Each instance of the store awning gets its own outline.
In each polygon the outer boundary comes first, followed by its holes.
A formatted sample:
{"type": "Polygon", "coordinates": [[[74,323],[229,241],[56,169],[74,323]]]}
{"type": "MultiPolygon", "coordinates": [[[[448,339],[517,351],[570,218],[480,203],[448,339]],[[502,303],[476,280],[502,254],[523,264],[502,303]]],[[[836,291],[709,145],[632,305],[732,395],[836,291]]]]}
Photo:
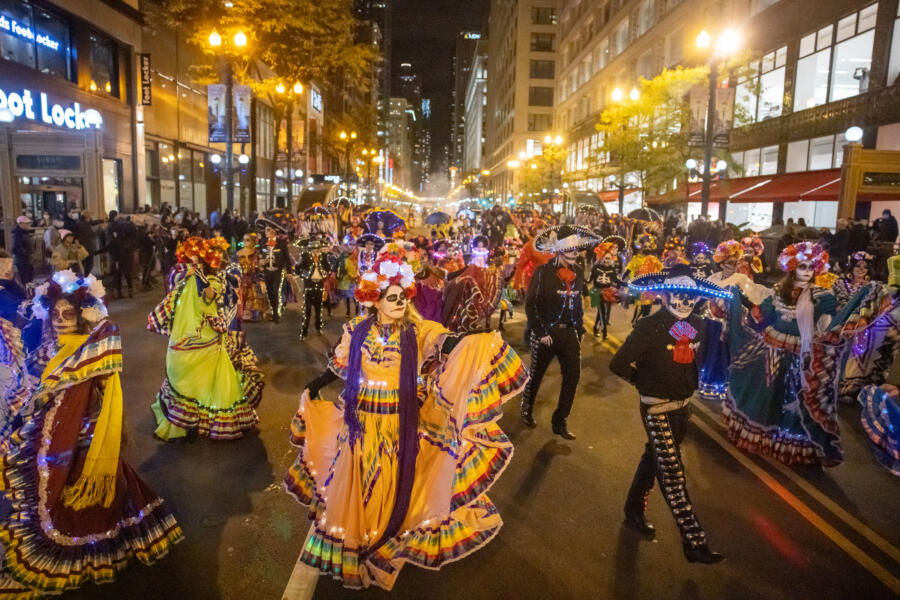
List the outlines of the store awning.
{"type": "MultiPolygon", "coordinates": [[[[604,203],[609,202],[616,202],[619,198],[619,190],[615,189],[616,190],[606,190],[598,192],[595,194],[599,201],[604,203]]],[[[626,188],[624,191],[624,196],[637,192],[638,188],[626,188]]]]}
{"type": "Polygon", "coordinates": [[[793,173],[769,176],[769,181],[762,185],[757,186],[729,199],[735,202],[786,202],[828,200],[837,201],[841,177],[840,169],[823,170],[793,173]]]}

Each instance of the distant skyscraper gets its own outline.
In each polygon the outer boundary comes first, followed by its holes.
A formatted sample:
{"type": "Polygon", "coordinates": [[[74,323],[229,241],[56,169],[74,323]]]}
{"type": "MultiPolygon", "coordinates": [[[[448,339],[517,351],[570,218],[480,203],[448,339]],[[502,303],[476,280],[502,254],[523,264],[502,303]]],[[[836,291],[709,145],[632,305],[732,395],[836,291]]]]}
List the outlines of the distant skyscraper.
{"type": "Polygon", "coordinates": [[[390,0],[354,0],[354,13],[359,20],[375,22],[381,32],[380,51],[381,63],[379,67],[377,98],[378,126],[378,134],[381,145],[387,145],[388,128],[387,124],[390,107],[392,72],[391,68],[392,54],[392,31],[391,4],[390,0]]]}
{"type": "Polygon", "coordinates": [[[457,37],[455,51],[452,60],[453,86],[451,95],[450,165],[458,168],[462,167],[465,142],[465,96],[477,44],[483,35],[479,32],[475,31],[461,31],[457,37]]]}

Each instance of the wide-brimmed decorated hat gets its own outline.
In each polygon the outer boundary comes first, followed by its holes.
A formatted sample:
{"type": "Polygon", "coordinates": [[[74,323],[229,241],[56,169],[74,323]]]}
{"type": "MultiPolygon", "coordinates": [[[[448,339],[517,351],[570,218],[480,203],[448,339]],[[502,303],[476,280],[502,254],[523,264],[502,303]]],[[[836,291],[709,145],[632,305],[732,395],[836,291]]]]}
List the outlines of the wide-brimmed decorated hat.
{"type": "Polygon", "coordinates": [[[310,252],[315,251],[320,251],[328,248],[333,245],[326,239],[319,237],[312,237],[299,240],[294,244],[302,250],[310,252]]]}
{"type": "Polygon", "coordinates": [[[713,256],[713,260],[717,263],[721,263],[730,259],[739,260],[744,256],[744,249],[741,243],[735,240],[727,240],[719,243],[713,256]]]}
{"type": "Polygon", "coordinates": [[[553,253],[590,248],[601,242],[602,238],[589,229],[585,227],[564,224],[547,228],[538,233],[534,242],[535,247],[539,252],[553,253]]]}
{"type": "Polygon", "coordinates": [[[698,241],[691,245],[690,251],[690,255],[692,259],[697,256],[702,255],[706,255],[709,259],[713,253],[709,246],[703,241],[698,241]]]}
{"type": "Polygon", "coordinates": [[[385,240],[381,237],[373,233],[365,233],[356,238],[356,243],[358,247],[363,248],[369,242],[373,243],[376,251],[380,250],[385,244],[385,240]]]}
{"type": "Polygon", "coordinates": [[[280,223],[268,218],[264,217],[260,217],[255,221],[255,225],[258,229],[263,230],[266,228],[270,228],[274,229],[276,233],[284,235],[288,233],[284,226],[280,223]]]}
{"type": "Polygon", "coordinates": [[[655,236],[650,233],[643,233],[635,237],[634,242],[635,249],[654,250],[657,248],[657,241],[655,236]]]}
{"type": "Polygon", "coordinates": [[[605,243],[612,243],[616,245],[619,252],[623,252],[627,247],[627,242],[625,238],[621,236],[617,235],[611,235],[604,237],[602,241],[605,243]]]}
{"type": "Polygon", "coordinates": [[[650,273],[636,277],[628,283],[628,287],[635,292],[662,292],[689,293],[697,296],[721,298],[726,299],[731,298],[731,293],[705,278],[695,276],[690,266],[685,264],[677,264],[671,267],[655,273],[650,273]]]}
{"type": "Polygon", "coordinates": [[[789,272],[794,272],[800,264],[805,262],[811,265],[816,275],[821,275],[829,270],[829,255],[824,249],[822,245],[817,243],[808,242],[799,242],[786,247],[779,256],[778,263],[782,271],[789,272]]]}

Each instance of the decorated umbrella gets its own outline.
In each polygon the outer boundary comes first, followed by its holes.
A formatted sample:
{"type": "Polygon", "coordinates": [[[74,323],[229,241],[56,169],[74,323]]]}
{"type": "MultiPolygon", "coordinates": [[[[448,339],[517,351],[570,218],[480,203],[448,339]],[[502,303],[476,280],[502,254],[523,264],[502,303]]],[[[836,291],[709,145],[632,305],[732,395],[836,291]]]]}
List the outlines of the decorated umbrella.
{"type": "Polygon", "coordinates": [[[371,204],[362,204],[360,205],[355,205],[353,209],[355,213],[362,214],[366,213],[374,208],[371,204]]]}
{"type": "Polygon", "coordinates": [[[628,218],[639,221],[650,222],[662,222],[662,218],[657,211],[648,207],[641,207],[643,208],[636,209],[628,213],[628,218]]]}
{"type": "Polygon", "coordinates": [[[342,196],[331,201],[329,204],[330,207],[341,210],[353,207],[352,203],[348,197],[342,196]]]}
{"type": "Polygon", "coordinates": [[[275,208],[263,213],[263,217],[273,222],[278,224],[283,231],[294,230],[297,222],[296,217],[291,214],[284,208],[275,208]]]}
{"type": "Polygon", "coordinates": [[[430,214],[426,217],[425,222],[428,225],[443,225],[451,222],[451,217],[446,213],[438,211],[430,214]]]}
{"type": "Polygon", "coordinates": [[[391,210],[382,208],[377,208],[368,211],[364,218],[367,231],[377,234],[382,228],[385,234],[392,236],[398,232],[405,232],[407,228],[405,220],[391,210]]]}
{"type": "Polygon", "coordinates": [[[460,209],[457,214],[457,218],[463,218],[471,220],[474,220],[476,215],[471,209],[460,209]]]}
{"type": "Polygon", "coordinates": [[[331,212],[320,204],[317,203],[312,206],[308,208],[304,211],[304,215],[310,218],[318,219],[319,218],[323,218],[331,215],[331,212]]]}

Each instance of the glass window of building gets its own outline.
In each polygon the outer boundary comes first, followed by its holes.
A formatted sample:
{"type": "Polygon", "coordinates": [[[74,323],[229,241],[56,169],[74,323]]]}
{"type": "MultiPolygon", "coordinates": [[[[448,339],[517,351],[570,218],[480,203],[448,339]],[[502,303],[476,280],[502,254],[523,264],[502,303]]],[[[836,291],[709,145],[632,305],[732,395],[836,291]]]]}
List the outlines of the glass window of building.
{"type": "Polygon", "coordinates": [[[656,73],[653,50],[646,52],[639,57],[637,64],[637,75],[647,80],[652,79],[656,73]]]}
{"type": "Polygon", "coordinates": [[[638,15],[638,30],[637,34],[640,36],[647,32],[653,26],[655,14],[655,0],[643,0],[639,6],[638,15]]]}
{"type": "Polygon", "coordinates": [[[36,67],[32,7],[28,3],[17,0],[0,0],[0,15],[7,26],[0,28],[0,50],[3,58],[32,68],[36,67]]]}
{"type": "Polygon", "coordinates": [[[35,39],[37,55],[37,67],[42,73],[70,80],[72,79],[72,71],[71,51],[69,35],[69,25],[67,21],[41,8],[36,7],[34,11],[35,39]]]}
{"type": "Polygon", "coordinates": [[[783,108],[785,69],[787,50],[786,46],[775,51],[769,52],[758,60],[752,62],[750,66],[750,74],[740,81],[736,90],[735,111],[734,119],[737,126],[740,126],[780,116],[783,108]]]}
{"type": "Polygon", "coordinates": [[[779,149],[780,148],[776,145],[766,147],[761,149],[760,175],[771,175],[777,173],[779,149]]]}
{"type": "Polygon", "coordinates": [[[122,165],[121,160],[104,158],[102,161],[104,209],[106,213],[113,210],[120,211],[122,210],[120,193],[122,165]]]}
{"type": "Polygon", "coordinates": [[[744,151],[744,157],[743,166],[744,176],[756,176],[760,174],[760,159],[761,149],[757,148],[755,149],[744,151]]]}
{"type": "Polygon", "coordinates": [[[897,81],[900,74],[900,4],[898,4],[897,17],[894,22],[891,43],[890,58],[887,81],[888,86],[894,85],[897,81]]]}
{"type": "Polygon", "coordinates": [[[554,51],[554,47],[555,35],[552,33],[541,33],[533,32],[531,35],[531,51],[544,52],[550,52],[554,51]]]}
{"type": "Polygon", "coordinates": [[[807,169],[809,149],[809,140],[798,140],[788,144],[786,162],[786,172],[801,172],[807,169]]]}
{"type": "Polygon", "coordinates": [[[525,151],[527,156],[531,157],[542,154],[542,144],[540,140],[536,139],[526,139],[526,147],[525,151]]]}
{"type": "Polygon", "coordinates": [[[809,146],[809,161],[808,170],[818,170],[831,168],[833,156],[834,135],[811,139],[809,146]]]}
{"type": "Polygon", "coordinates": [[[538,114],[528,113],[528,131],[545,131],[552,128],[552,116],[548,114],[538,114]]]}
{"type": "Polygon", "coordinates": [[[667,38],[666,47],[666,64],[669,66],[679,65],[684,56],[684,28],[682,28],[669,35],[667,38]]]}
{"type": "Polygon", "coordinates": [[[611,57],[617,56],[627,48],[629,39],[629,21],[626,17],[615,29],[610,40],[610,53],[611,57]]]}
{"type": "Polygon", "coordinates": [[[178,165],[179,201],[179,206],[186,207],[194,210],[191,152],[189,149],[183,148],[178,151],[177,157],[178,165]]]}
{"type": "Polygon", "coordinates": [[[593,50],[593,65],[594,73],[598,72],[606,66],[608,59],[608,39],[604,38],[593,50]]]}
{"type": "Polygon", "coordinates": [[[111,40],[93,32],[90,36],[90,73],[91,77],[90,86],[91,91],[102,91],[115,97],[119,97],[119,85],[117,53],[115,43],[111,40]]]}
{"type": "Polygon", "coordinates": [[[530,60],[530,77],[536,79],[553,79],[555,76],[555,64],[553,60],[530,60]]]}
{"type": "Polygon", "coordinates": [[[877,11],[877,3],[875,3],[803,37],[800,43],[800,57],[798,61],[795,88],[794,110],[798,111],[861,94],[868,90],[874,38],[874,28],[877,11]]]}
{"type": "Polygon", "coordinates": [[[553,87],[529,87],[529,106],[544,106],[553,107],[553,87]]]}
{"type": "Polygon", "coordinates": [[[557,22],[556,9],[551,7],[533,7],[531,12],[532,16],[532,24],[537,25],[556,25],[557,22]]]}
{"type": "Polygon", "coordinates": [[[194,210],[198,212],[204,217],[207,215],[206,200],[206,157],[205,153],[197,151],[191,151],[192,161],[193,190],[194,206],[194,210]]]}

